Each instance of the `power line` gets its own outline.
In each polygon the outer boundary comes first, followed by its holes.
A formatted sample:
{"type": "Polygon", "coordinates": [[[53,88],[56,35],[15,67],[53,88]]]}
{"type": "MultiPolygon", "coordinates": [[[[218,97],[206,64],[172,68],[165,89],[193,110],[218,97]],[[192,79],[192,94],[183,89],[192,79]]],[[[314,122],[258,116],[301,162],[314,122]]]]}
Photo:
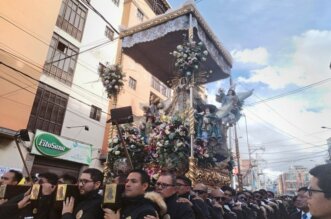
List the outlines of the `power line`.
{"type": "MultiPolygon", "coordinates": [[[[0,98],[2,98],[15,103],[26,106],[31,107],[32,107],[32,105],[26,104],[12,99],[5,97],[0,96],[0,98]]],[[[69,109],[71,108],[66,108],[66,111],[68,111],[84,119],[85,119],[87,118],[83,117],[81,113],[78,113],[73,110],[69,109]]],[[[92,122],[95,124],[99,126],[104,128],[105,126],[99,123],[95,122],[92,122]]],[[[31,110],[25,107],[23,107],[21,108],[29,111],[31,110]]]]}
{"type": "MultiPolygon", "coordinates": [[[[96,45],[89,48],[73,54],[57,60],[55,60],[51,62],[45,63],[47,64],[51,64],[64,60],[68,58],[70,58],[94,49],[100,47],[101,47],[114,41],[115,40],[116,40],[120,37],[116,36],[118,37],[114,37],[112,40],[108,39],[107,40],[107,41],[96,45]]],[[[36,36],[31,33],[30,33],[26,30],[25,30],[17,25],[15,23],[0,15],[0,19],[1,18],[8,22],[17,28],[31,36],[44,44],[48,47],[50,46],[48,43],[36,36]]],[[[117,30],[114,29],[114,31],[118,34],[119,34],[117,30]]],[[[106,21],[108,22],[107,24],[110,22],[106,21]]]]}
{"type": "Polygon", "coordinates": [[[268,161],[267,165],[279,165],[279,163],[287,163],[293,161],[299,161],[308,159],[321,158],[327,156],[325,155],[317,155],[319,156],[314,155],[316,156],[311,156],[303,158],[287,160],[281,161],[271,162],[269,163],[268,161]]]}
{"type": "MultiPolygon", "coordinates": [[[[14,57],[16,57],[16,60],[21,60],[29,64],[38,68],[47,73],[50,73],[50,71],[45,69],[42,67],[38,66],[38,65],[28,61],[12,53],[0,48],[0,50],[5,52],[9,54],[14,57]]],[[[81,86],[74,83],[71,84],[74,85],[85,91],[87,91],[87,92],[105,100],[106,99],[102,97],[82,87],[81,86]]],[[[82,95],[78,93],[77,92],[73,90],[71,90],[75,93],[79,95],[82,95]]],[[[32,80],[34,80],[33,78],[32,80]]]]}
{"type": "Polygon", "coordinates": [[[46,45],[49,46],[49,45],[48,43],[44,41],[32,34],[20,27],[18,25],[6,18],[1,15],[0,14],[0,18],[1,18],[11,24],[17,28],[21,30],[27,34],[41,42],[46,45]]]}
{"type": "MultiPolygon", "coordinates": [[[[286,157],[272,159],[268,159],[267,162],[270,161],[274,162],[278,161],[287,160],[295,160],[306,157],[310,157],[313,155],[311,154],[305,154],[307,155],[303,155],[292,157],[294,156],[286,157]]],[[[314,156],[316,156],[316,154],[319,154],[327,152],[327,150],[323,150],[325,151],[314,152],[314,156]]]]}
{"type": "Polygon", "coordinates": [[[96,9],[91,5],[89,1],[85,1],[86,5],[88,5],[89,8],[93,11],[103,20],[114,30],[114,32],[118,34],[118,35],[120,34],[106,18],[96,9]]]}
{"type": "MultiPolygon", "coordinates": [[[[316,145],[311,147],[301,148],[290,150],[283,151],[267,152],[263,152],[263,154],[275,154],[289,152],[304,152],[299,150],[304,150],[308,149],[315,148],[323,146],[327,146],[327,144],[323,144],[321,145],[316,145]]],[[[249,154],[247,153],[241,153],[244,154],[249,154]]]]}
{"type": "MultiPolygon", "coordinates": [[[[271,146],[279,148],[282,147],[298,146],[306,145],[308,143],[302,143],[300,144],[286,144],[282,145],[282,144],[273,145],[271,146]]],[[[264,144],[254,144],[252,145],[251,143],[251,147],[254,149],[255,148],[259,148],[264,147],[268,145],[269,145],[271,144],[266,144],[266,143],[264,144]]],[[[309,142],[313,144],[316,146],[320,145],[317,143],[321,143],[326,141],[325,140],[323,141],[319,141],[312,143],[313,142],[309,142]]],[[[240,142],[243,143],[247,143],[245,142],[240,142]]],[[[323,145],[322,143],[321,145],[323,145]]]]}
{"type": "Polygon", "coordinates": [[[268,124],[274,128],[270,128],[269,126],[265,126],[268,127],[270,130],[275,131],[276,131],[281,134],[289,136],[298,140],[301,142],[303,142],[310,145],[314,145],[311,143],[309,143],[289,133],[280,129],[272,124],[266,121],[262,118],[251,111],[252,110],[246,109],[251,112],[251,114],[255,116],[266,124],[268,124]]]}
{"type": "Polygon", "coordinates": [[[92,47],[81,51],[65,57],[60,59],[55,60],[50,62],[46,62],[45,64],[53,64],[66,59],[79,55],[86,52],[102,46],[103,46],[112,42],[116,39],[119,37],[115,38],[112,40],[107,41],[105,42],[92,47]]]}
{"type": "MultiPolygon", "coordinates": [[[[6,64],[1,61],[0,60],[0,65],[3,65],[7,67],[8,68],[12,69],[14,71],[24,75],[25,76],[39,83],[45,84],[42,81],[38,80],[23,72],[13,67],[6,64]]],[[[93,105],[86,103],[85,102],[74,97],[69,95],[69,98],[71,98],[77,101],[90,107],[93,105]]],[[[23,89],[24,88],[23,87],[13,82],[9,82],[11,83],[23,89]]],[[[101,112],[107,114],[105,115],[110,115],[109,113],[102,110],[101,111],[101,112]]],[[[33,94],[34,95],[36,94],[26,89],[23,90],[25,90],[33,94]]],[[[10,81],[8,80],[7,80],[8,82],[10,81]]]]}
{"type": "MultiPolygon", "coordinates": [[[[277,115],[287,123],[293,127],[301,131],[306,134],[307,134],[306,131],[305,131],[296,125],[291,122],[278,112],[268,104],[265,102],[261,102],[263,103],[273,112],[277,115]]],[[[253,92],[253,95],[259,99],[262,100],[262,98],[257,95],[253,92]]],[[[246,89],[247,90],[248,90],[244,85],[240,83],[240,85],[246,89]]],[[[315,137],[316,138],[320,139],[321,138],[315,137]]]]}
{"type": "MultiPolygon", "coordinates": [[[[252,146],[257,147],[259,147],[267,145],[274,143],[280,142],[289,141],[289,139],[293,139],[292,136],[291,138],[283,139],[279,139],[270,141],[257,144],[253,144],[252,146]]],[[[301,144],[292,144],[278,145],[277,143],[277,147],[294,146],[299,145],[306,144],[308,143],[303,143],[301,144]]],[[[327,130],[325,131],[321,131],[308,134],[305,136],[309,136],[321,133],[329,132],[327,130]]],[[[317,141],[316,143],[325,142],[325,140],[321,141],[317,141]]]]}
{"type": "Polygon", "coordinates": [[[283,93],[278,95],[257,101],[252,103],[246,104],[246,106],[253,106],[262,103],[270,101],[281,98],[287,96],[302,92],[303,91],[322,84],[329,82],[331,79],[331,78],[327,78],[322,80],[305,86],[294,90],[283,93]]]}
{"type": "MultiPolygon", "coordinates": [[[[34,95],[36,94],[26,88],[22,86],[21,86],[18,84],[9,80],[10,79],[7,79],[4,77],[0,75],[0,78],[18,87],[19,87],[24,90],[28,91],[28,92],[33,94],[34,95]]],[[[0,60],[0,65],[2,63],[0,60]]]]}

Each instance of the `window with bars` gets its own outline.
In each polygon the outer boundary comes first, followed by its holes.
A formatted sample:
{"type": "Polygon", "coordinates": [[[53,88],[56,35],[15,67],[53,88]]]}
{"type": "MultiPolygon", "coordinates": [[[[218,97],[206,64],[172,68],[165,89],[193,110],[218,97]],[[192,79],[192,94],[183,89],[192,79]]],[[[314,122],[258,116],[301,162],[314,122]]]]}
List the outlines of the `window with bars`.
{"type": "Polygon", "coordinates": [[[95,120],[100,121],[102,109],[93,105],[92,104],[90,114],[90,118],[95,120]]]}
{"type": "Polygon", "coordinates": [[[144,15],[142,11],[141,10],[137,8],[137,18],[141,21],[145,20],[144,19],[144,15]]]}
{"type": "Polygon", "coordinates": [[[133,89],[134,90],[136,90],[137,81],[133,78],[131,77],[129,77],[129,87],[133,89]]]}
{"type": "Polygon", "coordinates": [[[164,84],[156,78],[154,77],[152,77],[151,87],[152,85],[152,87],[163,95],[167,97],[170,97],[171,93],[171,90],[164,84]]]}
{"type": "Polygon", "coordinates": [[[86,8],[77,0],[63,0],[61,5],[60,12],[57,19],[56,25],[68,33],[73,37],[79,41],[81,41],[85,24],[87,13],[87,8],[86,8]]]}
{"type": "Polygon", "coordinates": [[[51,87],[44,84],[39,84],[34,101],[33,105],[28,124],[28,130],[34,131],[37,129],[43,130],[55,134],[60,135],[62,127],[66,109],[69,96],[56,89],[51,87]]]}
{"type": "Polygon", "coordinates": [[[48,52],[44,69],[44,73],[52,76],[58,80],[66,84],[71,86],[73,80],[74,72],[77,60],[77,55],[73,55],[79,53],[79,49],[58,35],[54,33],[51,42],[48,52]]]}
{"type": "Polygon", "coordinates": [[[119,5],[120,0],[112,0],[112,1],[116,6],[120,6],[119,5]]]}
{"type": "Polygon", "coordinates": [[[105,36],[111,40],[115,39],[114,38],[114,32],[110,27],[106,26],[105,31],[105,36]]]}

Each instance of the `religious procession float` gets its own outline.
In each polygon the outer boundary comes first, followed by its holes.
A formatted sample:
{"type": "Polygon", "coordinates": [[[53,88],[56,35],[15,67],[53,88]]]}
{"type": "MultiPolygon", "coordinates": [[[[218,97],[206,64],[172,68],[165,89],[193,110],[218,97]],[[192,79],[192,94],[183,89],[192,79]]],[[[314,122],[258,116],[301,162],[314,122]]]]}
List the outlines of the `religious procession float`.
{"type": "MultiPolygon", "coordinates": [[[[178,10],[155,18],[139,26],[124,31],[121,36],[123,53],[140,63],[173,90],[170,99],[162,101],[155,101],[143,107],[145,116],[131,123],[123,124],[114,128],[110,139],[107,160],[105,164],[105,173],[109,179],[121,174],[125,174],[132,168],[144,168],[153,179],[163,170],[173,171],[178,175],[187,175],[194,183],[202,182],[211,186],[229,184],[234,164],[233,157],[228,148],[228,129],[234,125],[240,118],[244,99],[251,95],[252,91],[236,93],[234,85],[226,91],[220,87],[214,97],[219,106],[207,103],[205,96],[205,84],[230,77],[231,57],[217,40],[194,6],[189,4],[178,10]],[[143,59],[138,55],[142,53],[145,55],[143,59]],[[160,65],[162,69],[155,69],[160,65]],[[149,63],[158,63],[153,66],[149,63]],[[158,55],[154,55],[156,50],[158,55]]],[[[120,65],[110,65],[98,70],[109,97],[115,102],[123,87],[125,75],[120,65]]]]}

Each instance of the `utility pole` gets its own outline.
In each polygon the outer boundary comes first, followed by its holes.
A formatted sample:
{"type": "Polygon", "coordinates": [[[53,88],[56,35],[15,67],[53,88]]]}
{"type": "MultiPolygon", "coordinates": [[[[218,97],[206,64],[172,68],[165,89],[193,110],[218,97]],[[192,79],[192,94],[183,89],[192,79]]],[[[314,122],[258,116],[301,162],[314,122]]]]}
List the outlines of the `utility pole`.
{"type": "MultiPolygon", "coordinates": [[[[328,147],[329,159],[325,162],[330,163],[331,163],[331,137],[327,139],[327,143],[328,147]]],[[[320,128],[331,130],[331,128],[324,126],[323,126],[320,128]]]]}
{"type": "MultiPolygon", "coordinates": [[[[234,123],[234,129],[235,139],[235,143],[236,155],[238,168],[238,172],[237,177],[238,175],[238,183],[239,191],[242,191],[243,190],[242,177],[240,163],[240,156],[239,145],[237,133],[236,123],[234,123]]],[[[233,85],[232,77],[230,75],[230,87],[234,86],[233,85]]],[[[231,135],[230,137],[230,142],[231,140],[231,135]]]]}
{"type": "Polygon", "coordinates": [[[238,179],[238,183],[239,191],[242,191],[243,190],[243,186],[241,170],[240,163],[240,156],[239,145],[237,133],[236,122],[234,125],[235,142],[236,153],[238,169],[238,175],[237,173],[238,179]]]}

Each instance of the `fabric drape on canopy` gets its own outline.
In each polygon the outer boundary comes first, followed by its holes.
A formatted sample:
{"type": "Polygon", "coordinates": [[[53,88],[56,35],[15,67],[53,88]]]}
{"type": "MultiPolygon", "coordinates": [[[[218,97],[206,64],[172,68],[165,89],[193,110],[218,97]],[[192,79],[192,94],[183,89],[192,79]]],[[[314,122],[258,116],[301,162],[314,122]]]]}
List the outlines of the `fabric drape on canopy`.
{"type": "Polygon", "coordinates": [[[200,24],[201,18],[192,4],[184,8],[190,8],[184,13],[180,14],[181,9],[155,18],[137,26],[124,31],[122,35],[122,44],[123,52],[145,67],[149,71],[163,82],[166,83],[173,75],[173,65],[174,59],[169,53],[175,50],[176,46],[183,43],[184,37],[188,38],[188,30],[190,27],[190,14],[192,14],[191,25],[194,29],[194,40],[203,42],[209,53],[207,60],[202,67],[203,70],[212,70],[213,74],[206,81],[210,82],[225,78],[229,76],[231,72],[231,62],[232,62],[230,54],[217,42],[209,36],[211,32],[208,27],[204,27],[200,24]]]}

